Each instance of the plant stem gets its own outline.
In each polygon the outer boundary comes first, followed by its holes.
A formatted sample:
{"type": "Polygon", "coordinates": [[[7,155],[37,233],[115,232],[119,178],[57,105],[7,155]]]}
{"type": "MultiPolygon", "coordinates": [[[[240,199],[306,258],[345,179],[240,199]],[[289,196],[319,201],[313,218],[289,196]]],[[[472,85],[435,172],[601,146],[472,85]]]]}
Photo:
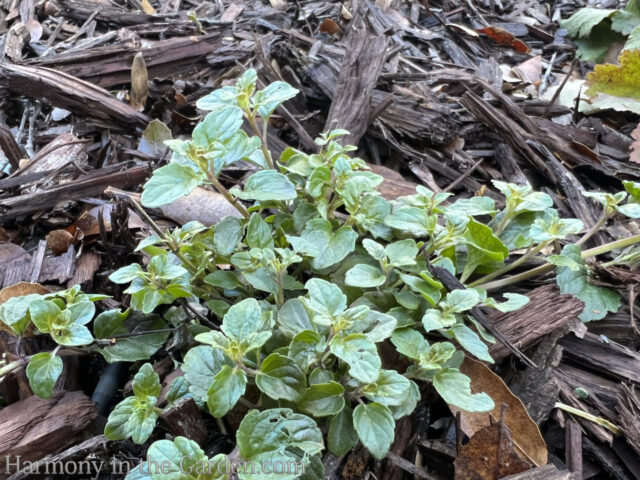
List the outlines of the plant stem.
{"type": "Polygon", "coordinates": [[[517,267],[526,261],[534,256],[544,248],[550,242],[543,242],[536,247],[531,249],[530,249],[523,255],[519,258],[513,262],[507,265],[476,280],[468,285],[470,287],[474,287],[480,285],[489,281],[508,272],[517,267]]]}
{"type": "Polygon", "coordinates": [[[278,288],[276,300],[276,305],[278,309],[283,306],[284,300],[284,294],[283,281],[284,283],[283,275],[284,271],[279,271],[277,274],[277,288],[278,288]]]}
{"type": "Polygon", "coordinates": [[[275,169],[275,165],[273,160],[267,147],[267,121],[264,122],[264,128],[262,132],[257,125],[256,119],[252,112],[248,111],[245,111],[250,125],[255,133],[261,141],[261,148],[266,161],[270,169],[275,169]]]}
{"type": "Polygon", "coordinates": [[[607,222],[610,217],[604,211],[602,215],[599,219],[592,227],[589,231],[584,234],[576,243],[576,245],[581,245],[585,243],[589,239],[607,222]]]}
{"type": "Polygon", "coordinates": [[[249,219],[250,215],[243,205],[234,197],[230,193],[218,180],[213,174],[208,174],[208,180],[225,198],[229,202],[247,219],[249,219]]]}
{"type": "Polygon", "coordinates": [[[503,231],[507,224],[510,219],[511,211],[507,211],[507,209],[505,209],[503,213],[503,217],[496,229],[494,233],[498,237],[503,231]]]}
{"type": "Polygon", "coordinates": [[[25,364],[29,362],[27,358],[21,358],[8,364],[0,368],[0,378],[1,378],[5,375],[10,373],[19,368],[25,364]]]}
{"type": "Polygon", "coordinates": [[[129,198],[130,202],[147,223],[148,223],[158,236],[166,240],[167,244],[172,252],[179,258],[184,265],[188,267],[191,272],[194,276],[198,269],[180,252],[178,247],[170,236],[161,231],[159,227],[136,200],[129,198]]]}
{"type": "MultiPolygon", "coordinates": [[[[493,290],[541,275],[553,269],[554,265],[548,263],[543,265],[510,277],[479,285],[477,287],[487,290],[493,290]]],[[[620,249],[640,242],[640,234],[621,239],[581,252],[581,257],[584,259],[606,253],[616,249],[620,249]]]]}

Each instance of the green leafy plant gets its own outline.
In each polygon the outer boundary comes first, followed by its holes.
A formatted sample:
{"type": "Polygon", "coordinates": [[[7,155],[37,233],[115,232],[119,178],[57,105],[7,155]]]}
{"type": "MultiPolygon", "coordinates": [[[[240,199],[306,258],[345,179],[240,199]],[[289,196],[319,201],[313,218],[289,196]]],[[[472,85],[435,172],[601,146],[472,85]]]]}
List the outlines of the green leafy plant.
{"type": "Polygon", "coordinates": [[[561,26],[566,29],[578,47],[577,53],[582,59],[598,63],[603,60],[612,43],[616,42],[625,41],[624,50],[640,49],[640,3],[636,0],[629,0],[625,9],[580,8],[572,16],[561,22],[561,26]]]}
{"type": "MultiPolygon", "coordinates": [[[[478,322],[477,314],[486,308],[506,312],[525,306],[529,298],[510,292],[493,299],[488,292],[557,268],[559,287],[585,301],[584,321],[593,320],[617,309],[616,292],[589,283],[589,270],[582,258],[632,246],[640,240],[637,236],[585,251],[580,247],[615,215],[638,216],[638,184],[625,184],[628,193],[590,196],[603,204],[602,218],[586,232],[580,220],[560,218],[550,196],[527,187],[494,181],[505,200],[502,209],[491,198],[479,196],[451,202],[447,193],[435,193],[419,185],[415,194],[388,201],[376,190],[384,178],[369,171],[364,160],[348,156],[355,148],[339,144],[344,130],[329,131],[316,140],[318,151],[310,154],[289,147],[274,159],[266,142],[266,124],[276,108],[297,92],[281,81],[256,91],[256,73],[249,69],[235,85],[216,90],[197,102],[199,109],[210,111],[188,140],[166,141],[173,153],[169,164],[156,170],[143,189],[142,205],[154,207],[169,203],[204,183],[220,191],[240,212],[208,228],[195,221],[165,233],[139,208],[156,233],[140,242],[138,249],[149,261],[120,268],[109,276],[113,282],[129,285],[124,292],[131,295],[131,311],[109,310],[93,320],[93,336],[81,330],[94,316],[87,299],[70,301],[38,299],[33,314],[22,296],[0,306],[0,317],[17,335],[23,334],[36,313],[38,330],[59,339],[76,338],[62,331],[75,324],[85,351],[98,351],[109,361],[137,361],[149,359],[168,340],[181,353],[184,376],[173,382],[167,396],[172,403],[188,395],[214,417],[223,417],[238,405],[251,407],[236,435],[241,460],[287,457],[301,459],[311,471],[286,478],[322,478],[319,453],[324,447],[323,430],[329,451],[342,456],[359,441],[377,458],[384,458],[394,438],[396,420],[413,412],[426,385],[430,383],[445,401],[467,411],[489,411],[495,406],[488,394],[471,391],[470,379],[458,370],[466,354],[491,363],[488,346],[495,338],[478,322]],[[257,166],[241,188],[226,189],[219,180],[221,170],[239,160],[257,166]],[[392,365],[380,353],[383,342],[393,347],[403,360],[392,365]],[[544,265],[509,277],[505,274],[536,259],[544,265]],[[455,288],[432,272],[439,269],[457,280],[455,288]],[[183,339],[188,333],[199,344],[188,349],[183,339]],[[243,124],[255,134],[246,135],[243,124]]],[[[149,438],[158,416],[158,378],[147,363],[135,377],[133,393],[112,411],[105,432],[110,438],[129,438],[142,444],[149,438]]],[[[37,393],[50,393],[61,364],[46,354],[37,354],[28,374],[41,379],[37,393]]],[[[149,450],[173,459],[186,450],[206,459],[199,447],[185,439],[155,442],[149,450]]],[[[17,361],[0,369],[0,375],[19,366],[17,361]]],[[[151,474],[151,478],[165,480],[172,477],[151,474]]]]}

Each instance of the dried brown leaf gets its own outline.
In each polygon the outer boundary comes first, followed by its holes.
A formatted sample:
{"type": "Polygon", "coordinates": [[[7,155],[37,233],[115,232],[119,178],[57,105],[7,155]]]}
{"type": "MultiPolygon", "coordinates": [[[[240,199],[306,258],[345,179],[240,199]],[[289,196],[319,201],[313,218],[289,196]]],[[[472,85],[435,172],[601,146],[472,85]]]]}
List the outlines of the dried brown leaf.
{"type": "Polygon", "coordinates": [[[503,403],[507,405],[504,420],[505,425],[513,432],[513,440],[516,450],[520,456],[527,459],[538,466],[547,465],[547,450],[545,442],[536,423],[532,420],[523,404],[509,389],[499,376],[495,374],[483,364],[467,357],[459,370],[471,379],[471,388],[473,392],[485,392],[495,401],[495,408],[488,412],[467,412],[449,404],[449,406],[454,415],[459,411],[461,415],[461,427],[464,433],[470,437],[480,430],[490,425],[492,417],[496,421],[499,417],[503,403]]]}
{"type": "Polygon", "coordinates": [[[462,447],[454,463],[455,471],[454,480],[495,480],[531,469],[532,464],[520,458],[514,449],[511,432],[509,428],[499,423],[495,423],[478,431],[471,438],[467,444],[462,447]]]}
{"type": "Polygon", "coordinates": [[[47,245],[55,255],[60,255],[67,252],[70,246],[74,240],[74,235],[66,230],[61,229],[57,229],[50,232],[45,237],[47,245]]]}
{"type": "Polygon", "coordinates": [[[131,82],[130,103],[132,107],[139,111],[144,111],[145,106],[149,91],[148,88],[148,74],[144,58],[141,52],[138,52],[134,58],[131,69],[131,82]]]}

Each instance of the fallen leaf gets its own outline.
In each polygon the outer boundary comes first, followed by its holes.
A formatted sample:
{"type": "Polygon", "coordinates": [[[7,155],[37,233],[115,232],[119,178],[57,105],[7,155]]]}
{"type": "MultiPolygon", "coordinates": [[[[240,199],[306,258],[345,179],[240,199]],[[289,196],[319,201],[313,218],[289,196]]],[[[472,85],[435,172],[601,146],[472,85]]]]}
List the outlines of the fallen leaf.
{"type": "Polygon", "coordinates": [[[596,152],[595,152],[587,146],[579,142],[575,141],[570,142],[571,147],[580,153],[588,157],[598,163],[602,163],[600,158],[596,152]]]}
{"type": "Polygon", "coordinates": [[[451,28],[454,30],[462,32],[474,38],[479,38],[479,34],[473,29],[462,24],[452,23],[447,23],[446,26],[451,28]]]}
{"type": "Polygon", "coordinates": [[[47,234],[45,238],[47,245],[55,255],[60,255],[67,252],[70,246],[74,241],[74,235],[68,231],[62,229],[58,229],[52,231],[47,234]]]}
{"type": "Polygon", "coordinates": [[[514,74],[523,81],[530,83],[533,85],[538,85],[541,79],[542,73],[542,57],[539,55],[529,59],[522,63],[512,68],[514,74]]]}
{"type": "Polygon", "coordinates": [[[449,404],[450,410],[455,414],[460,411],[461,417],[461,428],[467,436],[472,437],[475,433],[491,424],[491,419],[496,420],[500,418],[501,409],[503,404],[507,405],[504,420],[505,425],[513,432],[513,440],[516,452],[522,457],[539,466],[547,465],[547,447],[536,423],[532,420],[523,404],[509,389],[499,376],[495,374],[483,364],[466,357],[459,370],[471,379],[471,388],[473,392],[485,392],[494,400],[495,408],[488,412],[467,412],[449,404]]]}
{"type": "Polygon", "coordinates": [[[144,13],[150,15],[154,15],[157,13],[155,9],[148,0],[141,0],[141,6],[144,13]]]}
{"type": "Polygon", "coordinates": [[[145,61],[141,52],[138,52],[134,58],[131,69],[131,82],[130,103],[132,107],[139,111],[144,111],[145,106],[149,91],[148,88],[148,74],[145,61]]]}
{"type": "Polygon", "coordinates": [[[328,33],[331,35],[336,34],[340,32],[340,28],[338,24],[336,22],[329,18],[325,18],[321,24],[318,31],[328,33]]]}
{"type": "Polygon", "coordinates": [[[0,265],[6,265],[24,256],[30,256],[22,247],[13,243],[6,242],[2,242],[0,245],[0,265]]]}
{"type": "Polygon", "coordinates": [[[287,5],[287,4],[286,0],[269,0],[272,7],[277,10],[282,10],[286,9],[287,5]]]}
{"type": "Polygon", "coordinates": [[[508,427],[498,422],[477,431],[470,439],[468,443],[462,446],[454,463],[455,471],[454,480],[495,480],[531,469],[532,465],[518,456],[514,450],[514,445],[512,439],[512,433],[508,427]]]}
{"type": "Polygon", "coordinates": [[[516,52],[523,53],[529,53],[530,49],[528,45],[522,41],[518,39],[511,33],[499,27],[490,26],[484,28],[478,29],[475,31],[485,34],[496,43],[513,48],[516,52]]]}
{"type": "MultiPolygon", "coordinates": [[[[24,296],[32,294],[38,294],[42,295],[50,293],[50,290],[38,283],[21,282],[19,283],[0,290],[0,305],[6,302],[10,299],[16,297],[24,296]]],[[[36,333],[34,324],[30,324],[23,336],[28,338],[35,336],[36,333]]],[[[0,330],[8,333],[13,336],[16,336],[13,332],[5,323],[0,321],[0,330]]]]}
{"type": "Polygon", "coordinates": [[[160,120],[154,119],[147,126],[143,133],[138,146],[138,150],[150,156],[159,157],[165,153],[168,147],[164,143],[165,140],[172,140],[172,135],[170,129],[162,122],[160,120]]]}
{"type": "Polygon", "coordinates": [[[25,26],[30,34],[30,42],[33,43],[38,42],[42,36],[43,32],[42,26],[37,20],[33,19],[29,19],[25,22],[25,26]]]}
{"type": "Polygon", "coordinates": [[[637,127],[631,132],[631,136],[634,140],[630,146],[631,153],[630,154],[630,160],[636,163],[640,163],[640,122],[637,127]]]}
{"type": "Polygon", "coordinates": [[[594,71],[589,73],[586,78],[587,82],[590,86],[586,93],[590,96],[594,96],[597,93],[603,93],[626,98],[640,99],[640,50],[624,50],[619,58],[619,65],[608,64],[595,66],[594,71]]]}
{"type": "Polygon", "coordinates": [[[52,110],[51,115],[51,119],[56,122],[60,121],[64,119],[70,115],[72,113],[68,110],[66,110],[58,107],[54,107],[52,110]]]}

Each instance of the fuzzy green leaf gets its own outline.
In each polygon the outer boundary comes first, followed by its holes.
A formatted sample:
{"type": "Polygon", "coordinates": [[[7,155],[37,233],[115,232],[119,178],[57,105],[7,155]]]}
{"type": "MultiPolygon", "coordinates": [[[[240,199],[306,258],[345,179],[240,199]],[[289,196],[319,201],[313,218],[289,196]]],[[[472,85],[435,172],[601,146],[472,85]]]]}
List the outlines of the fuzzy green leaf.
{"type": "Polygon", "coordinates": [[[356,431],[361,442],[375,458],[380,459],[384,458],[388,452],[395,435],[395,422],[392,414],[387,406],[376,403],[361,404],[356,407],[353,413],[353,424],[356,431]]]}
{"type": "Polygon", "coordinates": [[[305,254],[313,258],[312,267],[319,270],[332,266],[341,261],[350,253],[355,249],[355,243],[358,236],[356,232],[350,227],[343,226],[334,232],[329,221],[322,219],[314,219],[307,223],[300,237],[287,236],[287,240],[291,243],[296,252],[305,254]]]}
{"type": "Polygon", "coordinates": [[[472,393],[470,386],[471,381],[467,376],[452,368],[446,368],[437,373],[433,380],[433,384],[440,395],[445,401],[469,412],[480,412],[489,411],[493,409],[495,405],[492,399],[485,393],[472,393]]]}
{"type": "Polygon", "coordinates": [[[351,268],[346,274],[345,279],[345,283],[350,286],[365,288],[371,288],[379,286],[385,283],[386,279],[385,275],[381,272],[379,268],[366,264],[358,264],[351,268]]]}
{"type": "Polygon", "coordinates": [[[190,167],[176,162],[172,162],[165,166],[155,170],[150,180],[144,185],[141,199],[141,203],[146,207],[153,208],[172,203],[176,200],[191,193],[196,187],[202,184],[205,178],[205,174],[190,167]]]}
{"type": "Polygon", "coordinates": [[[296,403],[297,407],[303,411],[316,417],[323,417],[337,414],[344,408],[345,402],[343,394],[345,388],[339,383],[333,381],[328,383],[313,384],[306,389],[303,396],[296,403]]]}
{"type": "Polygon", "coordinates": [[[612,9],[590,8],[581,8],[576,10],[572,16],[561,22],[561,26],[567,29],[569,36],[576,38],[584,38],[589,36],[593,28],[601,22],[618,11],[612,9]]]}
{"type": "Polygon", "coordinates": [[[261,170],[249,177],[245,183],[243,190],[235,189],[231,189],[231,193],[237,197],[244,200],[271,201],[281,201],[292,200],[297,198],[295,187],[287,177],[280,173],[273,170],[261,170]]]}
{"type": "Polygon", "coordinates": [[[358,443],[358,435],[353,426],[353,410],[349,407],[345,406],[339,413],[331,418],[327,435],[327,441],[329,450],[336,456],[341,457],[350,451],[358,443]]]}
{"type": "Polygon", "coordinates": [[[300,399],[304,393],[306,385],[306,379],[304,374],[296,364],[292,358],[276,353],[272,353],[263,360],[260,371],[256,377],[256,384],[261,391],[270,397],[275,400],[283,399],[284,400],[296,401],[300,399]]]}
{"type": "Polygon", "coordinates": [[[49,352],[42,352],[32,356],[26,368],[26,374],[29,380],[30,385],[35,394],[42,398],[46,399],[50,397],[57,380],[63,369],[63,361],[59,356],[53,355],[49,352]]]}
{"type": "Polygon", "coordinates": [[[364,334],[349,334],[345,337],[335,336],[330,343],[330,349],[331,353],[349,365],[349,374],[356,379],[364,383],[372,383],[376,381],[378,377],[381,365],[381,361],[374,343],[367,339],[364,334]]]}
{"type": "Polygon", "coordinates": [[[562,293],[571,294],[585,303],[585,308],[579,317],[583,322],[587,322],[604,318],[608,312],[616,312],[620,306],[620,297],[618,293],[609,289],[590,283],[586,266],[581,258],[580,247],[576,245],[566,245],[562,251],[562,255],[568,257],[581,267],[577,270],[573,270],[569,267],[561,266],[557,268],[557,272],[556,281],[562,293]]]}
{"type": "Polygon", "coordinates": [[[234,368],[225,364],[215,376],[207,392],[207,404],[210,414],[217,418],[221,417],[228,413],[235,405],[239,399],[245,392],[247,381],[246,373],[238,368],[234,368]]]}

